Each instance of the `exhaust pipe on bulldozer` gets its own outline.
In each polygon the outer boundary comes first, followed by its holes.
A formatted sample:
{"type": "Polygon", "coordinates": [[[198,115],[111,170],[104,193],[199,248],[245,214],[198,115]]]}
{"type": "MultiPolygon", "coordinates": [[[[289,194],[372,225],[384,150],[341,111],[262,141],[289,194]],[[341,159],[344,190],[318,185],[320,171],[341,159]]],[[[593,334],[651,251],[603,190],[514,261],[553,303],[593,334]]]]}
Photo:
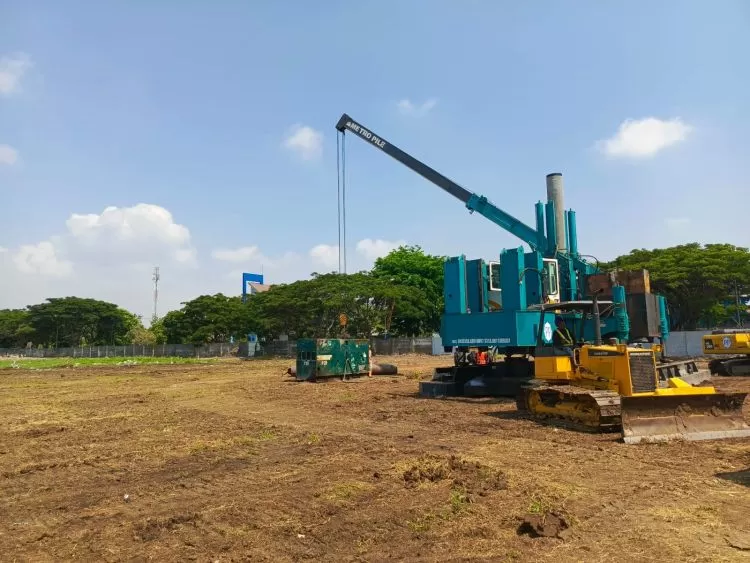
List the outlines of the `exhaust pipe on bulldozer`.
{"type": "Polygon", "coordinates": [[[747,393],[680,394],[621,397],[621,414],[623,438],[625,443],[630,444],[661,442],[680,440],[692,441],[750,437],[750,426],[745,422],[742,411],[747,393]]]}

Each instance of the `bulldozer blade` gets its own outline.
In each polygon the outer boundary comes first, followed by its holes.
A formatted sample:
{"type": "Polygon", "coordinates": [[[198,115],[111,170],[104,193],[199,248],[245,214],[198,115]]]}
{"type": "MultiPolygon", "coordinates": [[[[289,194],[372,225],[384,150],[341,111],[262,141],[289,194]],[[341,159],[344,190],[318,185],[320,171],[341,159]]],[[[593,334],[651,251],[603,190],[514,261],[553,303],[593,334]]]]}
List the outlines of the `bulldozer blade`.
{"type": "Polygon", "coordinates": [[[621,398],[621,418],[624,443],[635,444],[645,442],[662,442],[674,440],[708,440],[750,437],[750,428],[743,418],[742,409],[747,393],[718,393],[701,395],[669,395],[621,398]]]}

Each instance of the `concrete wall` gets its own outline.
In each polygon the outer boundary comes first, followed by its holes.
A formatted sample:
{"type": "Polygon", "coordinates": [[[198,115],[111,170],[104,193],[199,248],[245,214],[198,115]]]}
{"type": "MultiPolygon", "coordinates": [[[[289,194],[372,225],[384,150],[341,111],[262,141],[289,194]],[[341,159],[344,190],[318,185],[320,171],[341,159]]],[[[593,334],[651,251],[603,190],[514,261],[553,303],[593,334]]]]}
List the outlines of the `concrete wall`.
{"type": "Polygon", "coordinates": [[[453,352],[445,352],[444,349],[441,336],[438,334],[433,334],[432,339],[432,352],[431,350],[432,355],[451,355],[453,352]]]}
{"type": "Polygon", "coordinates": [[[703,355],[702,342],[702,337],[712,331],[704,330],[702,331],[680,331],[670,333],[669,337],[666,344],[666,352],[669,357],[680,357],[689,356],[694,357],[703,355]]]}

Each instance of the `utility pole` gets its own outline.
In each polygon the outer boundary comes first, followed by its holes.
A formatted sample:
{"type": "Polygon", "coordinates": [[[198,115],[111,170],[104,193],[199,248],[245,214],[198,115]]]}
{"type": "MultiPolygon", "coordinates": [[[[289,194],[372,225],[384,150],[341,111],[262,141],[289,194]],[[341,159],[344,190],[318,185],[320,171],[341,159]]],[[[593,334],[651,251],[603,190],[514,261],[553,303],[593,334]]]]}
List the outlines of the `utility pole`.
{"type": "Polygon", "coordinates": [[[736,313],[736,323],[738,328],[742,328],[743,324],[741,314],[742,309],[741,308],[741,303],[738,283],[735,279],[735,287],[736,313]]]}
{"type": "Polygon", "coordinates": [[[153,311],[152,322],[155,322],[158,318],[158,283],[160,279],[159,267],[157,265],[153,271],[152,280],[154,284],[153,297],[153,311]]]}

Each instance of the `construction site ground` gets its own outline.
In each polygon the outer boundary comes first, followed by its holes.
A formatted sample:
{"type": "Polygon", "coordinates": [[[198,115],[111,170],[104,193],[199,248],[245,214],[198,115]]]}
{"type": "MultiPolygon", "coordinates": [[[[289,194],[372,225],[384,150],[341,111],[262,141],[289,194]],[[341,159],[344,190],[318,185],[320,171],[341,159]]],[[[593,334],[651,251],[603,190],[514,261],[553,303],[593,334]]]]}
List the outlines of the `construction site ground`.
{"type": "MultiPolygon", "coordinates": [[[[450,359],[424,356],[377,357],[378,361],[398,364],[401,376],[316,384],[295,382],[283,373],[290,360],[221,360],[212,365],[141,365],[0,370],[0,552],[4,561],[372,561],[391,560],[426,561],[733,561],[750,559],[750,439],[625,446],[616,435],[587,434],[545,426],[517,417],[513,400],[419,399],[417,381],[450,359]],[[541,538],[529,533],[524,521],[543,529],[541,538]]],[[[750,391],[750,378],[716,378],[718,389],[750,391]]]]}

